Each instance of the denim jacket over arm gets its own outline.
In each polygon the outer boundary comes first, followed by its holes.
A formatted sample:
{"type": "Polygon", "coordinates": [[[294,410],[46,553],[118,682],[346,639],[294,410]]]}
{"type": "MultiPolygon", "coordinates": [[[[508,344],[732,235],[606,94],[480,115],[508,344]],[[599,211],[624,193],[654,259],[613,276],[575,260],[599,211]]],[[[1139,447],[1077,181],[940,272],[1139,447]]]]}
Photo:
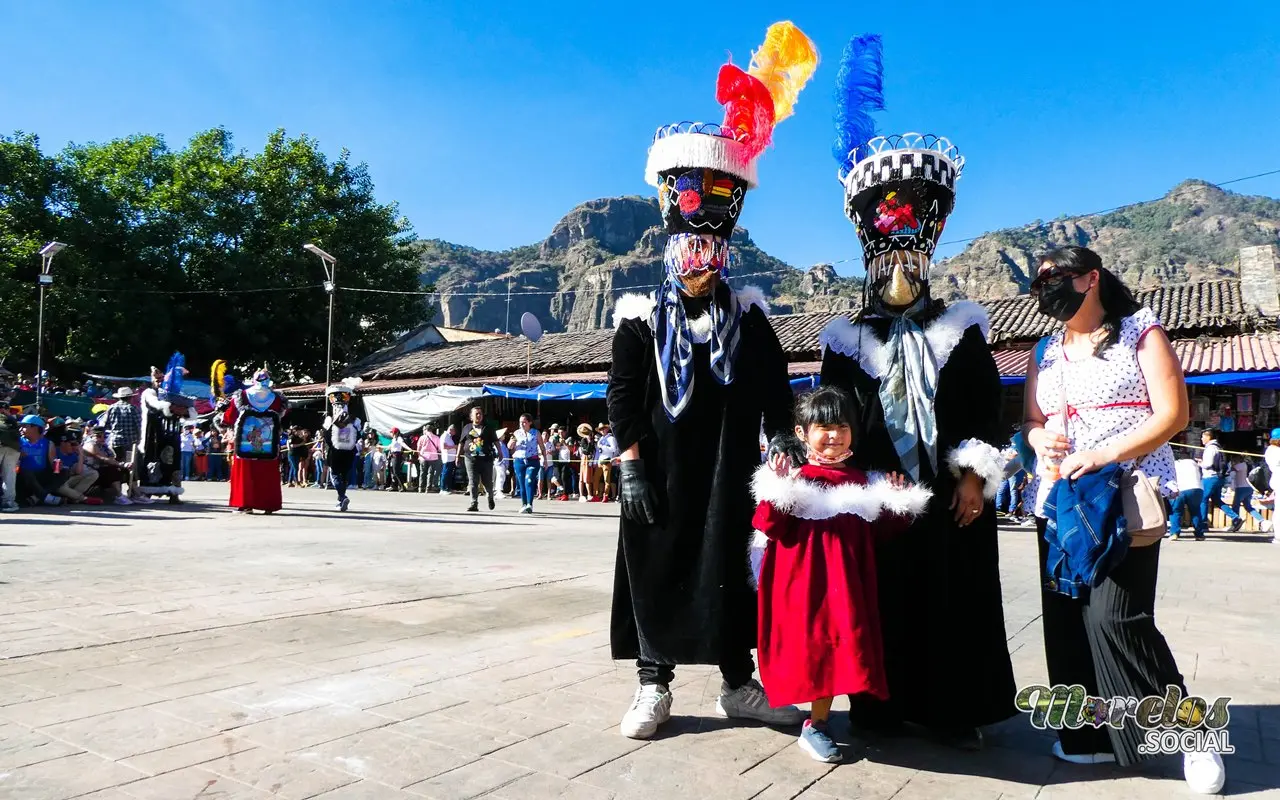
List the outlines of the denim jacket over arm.
{"type": "Polygon", "coordinates": [[[1125,556],[1130,543],[1119,495],[1120,480],[1125,471],[1118,465],[1109,466],[1075,480],[1059,479],[1051,489],[1045,503],[1046,526],[1044,536],[1048,544],[1045,571],[1046,589],[1078,598],[1086,596],[1088,588],[1098,586],[1125,556]]]}

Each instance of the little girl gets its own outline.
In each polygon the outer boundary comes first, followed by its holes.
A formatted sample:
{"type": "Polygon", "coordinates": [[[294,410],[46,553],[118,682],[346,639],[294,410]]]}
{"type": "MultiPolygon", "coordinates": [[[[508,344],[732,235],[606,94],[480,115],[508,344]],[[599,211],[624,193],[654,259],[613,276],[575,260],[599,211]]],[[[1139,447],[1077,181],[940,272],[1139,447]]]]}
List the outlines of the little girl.
{"type": "Polygon", "coordinates": [[[762,680],[773,707],[811,701],[811,719],[806,721],[797,744],[814,759],[832,764],[841,760],[841,752],[828,733],[827,723],[834,696],[865,693],[888,700],[877,598],[874,535],[905,529],[911,516],[923,514],[931,493],[923,487],[908,486],[903,476],[868,474],[848,464],[855,444],[853,402],[847,393],[826,385],[797,400],[795,433],[806,446],[808,463],[795,470],[785,458],[777,470],[766,463],[753,478],[753,495],[759,503],[753,522],[757,532],[752,548],[753,571],[758,581],[758,660],[762,680]]]}

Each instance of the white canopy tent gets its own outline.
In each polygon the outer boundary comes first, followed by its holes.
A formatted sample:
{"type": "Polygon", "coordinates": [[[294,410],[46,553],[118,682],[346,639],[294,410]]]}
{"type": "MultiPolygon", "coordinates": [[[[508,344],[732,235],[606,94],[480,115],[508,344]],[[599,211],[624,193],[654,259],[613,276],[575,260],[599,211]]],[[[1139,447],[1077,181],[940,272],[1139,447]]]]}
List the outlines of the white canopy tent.
{"type": "Polygon", "coordinates": [[[406,431],[421,427],[432,420],[454,411],[482,395],[480,387],[439,386],[431,389],[362,396],[368,425],[383,434],[394,428],[406,431]]]}

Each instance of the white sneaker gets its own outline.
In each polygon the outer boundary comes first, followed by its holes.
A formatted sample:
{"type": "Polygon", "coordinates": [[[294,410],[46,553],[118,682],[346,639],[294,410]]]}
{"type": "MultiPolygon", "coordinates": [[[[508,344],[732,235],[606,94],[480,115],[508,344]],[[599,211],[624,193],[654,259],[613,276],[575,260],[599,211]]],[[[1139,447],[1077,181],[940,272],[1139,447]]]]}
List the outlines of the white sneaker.
{"type": "Polygon", "coordinates": [[[585,496],[579,496],[578,502],[582,503],[586,503],[589,502],[588,498],[585,496]]]}
{"type": "Polygon", "coordinates": [[[154,500],[149,496],[144,493],[138,493],[133,496],[132,501],[138,504],[153,504],[154,500]]]}
{"type": "Polygon", "coordinates": [[[1225,767],[1219,753],[1184,753],[1184,776],[1189,789],[1197,794],[1218,794],[1225,784],[1225,767]]]}
{"type": "Polygon", "coordinates": [[[1052,748],[1052,755],[1059,760],[1070,763],[1086,765],[1099,764],[1115,763],[1115,756],[1111,753],[1075,754],[1069,755],[1065,753],[1059,741],[1054,741],[1052,748]]]}
{"type": "Polygon", "coordinates": [[[116,497],[113,502],[117,505],[125,506],[134,504],[126,495],[121,494],[116,497]]]}
{"type": "Polygon", "coordinates": [[[655,685],[645,685],[637,689],[633,703],[622,719],[620,730],[623,736],[634,739],[648,739],[655,734],[659,726],[669,720],[673,694],[665,686],[655,685]]]}
{"type": "Polygon", "coordinates": [[[808,718],[808,712],[792,706],[773,708],[769,703],[763,688],[754,678],[735,690],[730,690],[726,684],[722,683],[721,693],[717,700],[716,709],[720,715],[730,718],[751,719],[770,725],[781,726],[798,725],[808,718]]]}

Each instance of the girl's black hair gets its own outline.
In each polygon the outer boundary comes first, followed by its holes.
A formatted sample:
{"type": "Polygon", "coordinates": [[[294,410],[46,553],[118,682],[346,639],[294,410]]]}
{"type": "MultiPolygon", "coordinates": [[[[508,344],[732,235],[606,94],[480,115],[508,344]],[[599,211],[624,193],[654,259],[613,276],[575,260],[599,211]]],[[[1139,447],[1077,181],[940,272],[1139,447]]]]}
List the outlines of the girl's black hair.
{"type": "Polygon", "coordinates": [[[812,425],[849,425],[852,430],[854,444],[859,440],[860,426],[853,399],[847,392],[835,386],[823,385],[803,395],[797,400],[795,410],[795,424],[806,431],[812,425]]]}
{"type": "Polygon", "coordinates": [[[1088,248],[1077,246],[1070,246],[1052,250],[1040,257],[1040,263],[1063,269],[1075,275],[1083,275],[1096,270],[1099,274],[1098,292],[1104,314],[1101,326],[1107,333],[1095,350],[1095,356],[1101,357],[1109,347],[1118,342],[1122,320],[1135,313],[1142,307],[1128,287],[1113,273],[1104,267],[1100,255],[1088,248]]]}

